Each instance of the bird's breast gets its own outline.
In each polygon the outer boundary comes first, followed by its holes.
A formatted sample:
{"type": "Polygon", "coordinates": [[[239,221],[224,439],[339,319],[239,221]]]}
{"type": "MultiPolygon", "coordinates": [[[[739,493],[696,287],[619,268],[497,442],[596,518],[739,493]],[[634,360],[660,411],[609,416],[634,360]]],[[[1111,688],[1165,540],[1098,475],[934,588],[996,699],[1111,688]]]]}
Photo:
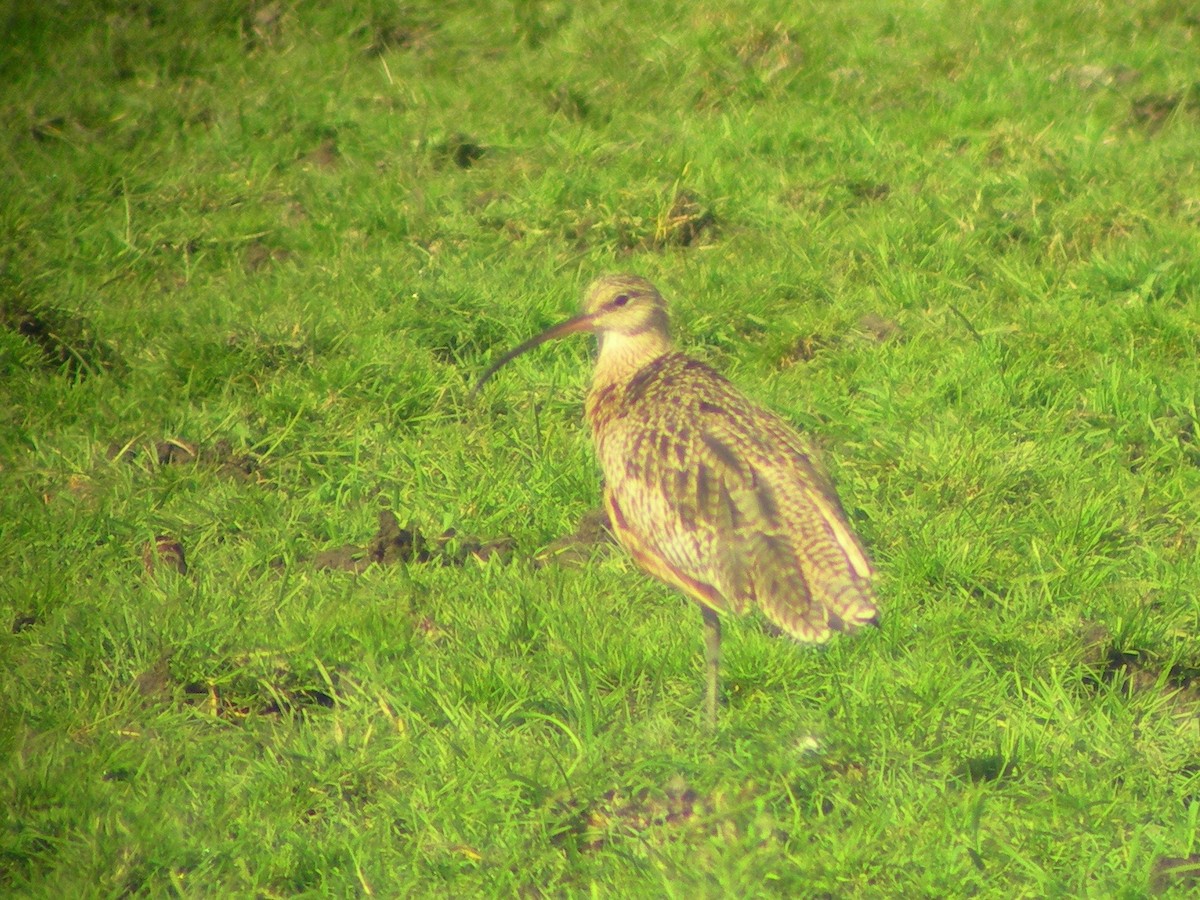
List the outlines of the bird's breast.
{"type": "Polygon", "coordinates": [[[625,412],[623,408],[621,384],[609,384],[592,390],[588,396],[586,406],[586,418],[590,428],[597,457],[606,476],[611,480],[616,467],[629,450],[625,412]]]}
{"type": "Polygon", "coordinates": [[[661,455],[663,459],[681,452],[690,435],[689,410],[695,393],[690,384],[695,378],[694,368],[703,366],[679,353],[668,352],[620,369],[597,367],[586,403],[586,415],[601,466],[609,481],[631,469],[643,469],[661,455]]]}

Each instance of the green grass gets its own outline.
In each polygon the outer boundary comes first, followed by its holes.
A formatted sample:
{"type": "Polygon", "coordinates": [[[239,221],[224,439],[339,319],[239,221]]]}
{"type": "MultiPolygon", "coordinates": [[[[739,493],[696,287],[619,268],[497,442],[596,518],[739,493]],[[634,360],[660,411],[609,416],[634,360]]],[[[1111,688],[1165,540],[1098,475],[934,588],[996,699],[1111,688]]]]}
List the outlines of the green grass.
{"type": "Polygon", "coordinates": [[[1141,896],[1195,891],[1200,811],[1200,414],[1200,20],[1186,3],[555,3],[8,2],[3,11],[0,263],[0,893],[39,896],[1141,896]],[[815,652],[767,635],[754,618],[727,625],[721,728],[702,729],[702,634],[698,612],[611,547],[591,547],[582,566],[535,565],[535,557],[598,503],[600,480],[580,415],[590,352],[584,340],[548,346],[510,366],[470,405],[469,384],[498,353],[571,312],[592,276],[622,269],[652,277],[672,302],[679,343],[817,437],[880,571],[881,629],[815,652]],[[349,571],[318,568],[316,553],[371,541],[384,508],[426,539],[425,559],[349,571]],[[149,550],[161,534],[184,546],[186,575],[149,550]],[[507,551],[480,562],[471,547],[502,539],[507,551]]]}

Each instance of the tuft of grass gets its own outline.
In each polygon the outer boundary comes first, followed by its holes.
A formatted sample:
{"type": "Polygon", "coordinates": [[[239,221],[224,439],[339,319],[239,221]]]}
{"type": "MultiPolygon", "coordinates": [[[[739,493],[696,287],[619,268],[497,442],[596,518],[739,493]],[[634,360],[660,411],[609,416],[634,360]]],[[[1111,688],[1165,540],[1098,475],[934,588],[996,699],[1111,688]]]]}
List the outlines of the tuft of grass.
{"type": "Polygon", "coordinates": [[[906,896],[1188,895],[1196,889],[1200,440],[1200,186],[1195,16],[1179,4],[786,4],[338,3],[3,3],[0,236],[0,889],[11,894],[906,896]],[[587,280],[614,269],[646,274],[671,298],[678,341],[809,432],[823,446],[850,514],[880,566],[881,629],[813,652],[768,635],[755,618],[728,623],[721,729],[702,730],[700,617],[591,530],[563,543],[598,501],[600,484],[579,412],[590,352],[581,340],[522,357],[472,405],[468,386],[499,352],[572,311],[587,280]]]}

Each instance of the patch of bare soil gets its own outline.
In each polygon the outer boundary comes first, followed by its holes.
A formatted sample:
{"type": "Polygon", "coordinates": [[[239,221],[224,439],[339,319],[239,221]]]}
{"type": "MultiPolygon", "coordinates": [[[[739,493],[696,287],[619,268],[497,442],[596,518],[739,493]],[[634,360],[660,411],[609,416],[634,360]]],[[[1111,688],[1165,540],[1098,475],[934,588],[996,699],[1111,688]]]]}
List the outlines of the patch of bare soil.
{"type": "Polygon", "coordinates": [[[460,169],[469,169],[488,152],[488,148],[470,137],[460,134],[454,134],[433,146],[435,160],[440,163],[450,163],[460,169]]]}
{"type": "Polygon", "coordinates": [[[114,442],[110,444],[106,454],[108,459],[133,464],[140,462],[149,467],[198,465],[216,469],[219,474],[243,482],[252,479],[260,469],[255,454],[235,452],[229,440],[221,439],[208,446],[178,438],[170,438],[156,442],[152,445],[143,445],[131,441],[124,443],[114,442]]]}
{"type": "Polygon", "coordinates": [[[113,347],[96,336],[94,326],[87,318],[72,315],[49,306],[41,306],[29,302],[0,277],[0,327],[15,333],[40,349],[43,369],[62,372],[70,381],[77,381],[90,375],[105,371],[123,372],[127,368],[119,353],[113,347]]]}
{"type": "Polygon", "coordinates": [[[255,241],[247,245],[243,253],[243,269],[248,274],[254,274],[273,264],[283,262],[292,257],[290,252],[282,248],[270,246],[260,241],[255,241]]]}
{"type": "Polygon", "coordinates": [[[674,247],[689,247],[716,230],[717,220],[715,214],[691,191],[684,189],[676,193],[671,206],[656,224],[654,233],[639,243],[647,249],[662,250],[674,247]]]}
{"type": "Polygon", "coordinates": [[[1200,852],[1184,857],[1158,857],[1153,864],[1150,887],[1153,894],[1160,894],[1177,889],[1194,891],[1200,889],[1200,852]]]}
{"type": "Polygon", "coordinates": [[[1200,706],[1200,668],[1178,664],[1165,669],[1150,656],[1118,647],[1106,627],[1099,623],[1086,623],[1079,634],[1083,650],[1083,665],[1087,671],[1084,682],[1094,687],[1121,682],[1126,685],[1128,690],[1134,693],[1156,690],[1168,692],[1170,705],[1181,712],[1195,713],[1200,706]]]}
{"type": "Polygon", "coordinates": [[[571,841],[579,852],[595,852],[600,850],[616,836],[655,831],[665,838],[682,831],[706,812],[707,805],[681,777],[675,777],[659,790],[643,788],[629,794],[616,789],[607,791],[595,801],[582,807],[568,803],[561,806],[569,826],[559,836],[560,842],[571,841]]]}
{"type": "Polygon", "coordinates": [[[154,578],[156,573],[169,572],[186,575],[188,570],[183,543],[169,534],[156,535],[153,541],[146,542],[143,548],[143,566],[148,576],[154,578]]]}
{"type": "Polygon", "coordinates": [[[429,539],[415,526],[401,527],[392,510],[380,510],[378,532],[366,545],[349,544],[317,553],[311,561],[315,568],[347,571],[358,573],[373,565],[389,565],[412,562],[459,566],[471,559],[486,561],[494,557],[506,559],[511,555],[513,540],[508,537],[486,540],[469,537],[460,538],[455,529],[448,529],[435,537],[429,539]]]}
{"type": "Polygon", "coordinates": [[[329,709],[336,705],[335,691],[341,676],[336,670],[329,673],[332,686],[317,672],[303,674],[293,670],[288,660],[281,656],[267,661],[271,664],[264,667],[261,660],[248,655],[216,663],[210,676],[200,679],[178,679],[172,671],[171,654],[165,653],[132,681],[134,688],[147,701],[161,702],[172,699],[222,719],[240,722],[251,716],[302,716],[318,709],[329,709]]]}
{"type": "Polygon", "coordinates": [[[682,776],[676,775],[660,786],[640,788],[631,792],[613,788],[587,804],[572,800],[559,802],[556,807],[562,826],[554,839],[555,843],[576,853],[592,853],[636,835],[649,844],[661,844],[680,840],[741,839],[751,827],[761,835],[761,844],[778,843],[787,840],[787,833],[759,818],[749,822],[745,812],[754,807],[757,787],[750,783],[732,794],[718,790],[706,796],[692,788],[682,776]]]}
{"type": "MultiPolygon", "coordinates": [[[[838,348],[845,340],[842,335],[833,333],[812,333],[799,336],[777,361],[777,366],[782,369],[814,360],[822,351],[838,348]]],[[[895,340],[903,340],[904,336],[901,327],[896,321],[879,314],[867,313],[860,317],[857,323],[857,330],[861,336],[880,344],[895,340]]]]}
{"type": "Polygon", "coordinates": [[[1200,83],[1189,89],[1175,93],[1153,93],[1140,96],[1131,101],[1130,115],[1134,123],[1155,132],[1165,125],[1168,120],[1184,115],[1193,115],[1200,111],[1200,102],[1197,98],[1197,93],[1200,89],[1200,83]]]}
{"type": "Polygon", "coordinates": [[[581,566],[591,558],[595,547],[615,544],[615,538],[612,532],[607,512],[604,508],[599,507],[582,516],[574,532],[556,540],[536,555],[534,562],[535,566],[540,568],[549,565],[559,565],[569,567],[581,566]]]}

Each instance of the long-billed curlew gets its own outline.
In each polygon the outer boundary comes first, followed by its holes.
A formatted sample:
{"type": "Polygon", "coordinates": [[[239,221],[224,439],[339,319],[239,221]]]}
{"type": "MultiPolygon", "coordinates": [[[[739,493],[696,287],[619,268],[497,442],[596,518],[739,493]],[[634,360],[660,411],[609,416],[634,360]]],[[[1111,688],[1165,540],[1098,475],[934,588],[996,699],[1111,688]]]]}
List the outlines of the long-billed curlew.
{"type": "Polygon", "coordinates": [[[643,569],[683,591],[699,604],[707,633],[707,722],[715,726],[718,696],[721,612],[743,613],[755,602],[769,620],[799,642],[822,643],[835,631],[851,631],[876,619],[871,563],[848,523],[832,483],[799,434],[782,419],[751,401],[712,368],[672,349],[665,302],[651,282],[631,274],[600,277],[587,288],[581,314],[525,342],[497,360],[476,383],[475,392],[505,363],[550,339],[582,331],[596,332],[600,347],[585,410],[605,479],[605,500],[614,534],[643,569]]]}

